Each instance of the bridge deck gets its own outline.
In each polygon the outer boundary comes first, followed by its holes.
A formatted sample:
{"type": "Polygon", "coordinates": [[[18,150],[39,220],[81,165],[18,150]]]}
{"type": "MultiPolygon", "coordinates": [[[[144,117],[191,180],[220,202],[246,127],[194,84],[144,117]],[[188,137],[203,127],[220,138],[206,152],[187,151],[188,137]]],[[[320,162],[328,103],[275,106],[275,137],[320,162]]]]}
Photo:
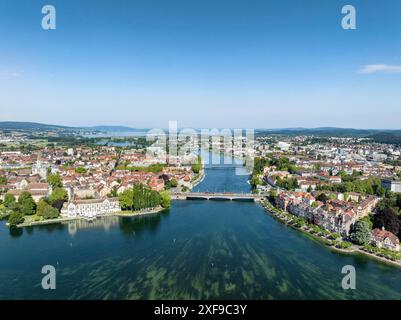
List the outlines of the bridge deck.
{"type": "Polygon", "coordinates": [[[264,196],[255,194],[247,193],[229,193],[195,192],[190,192],[186,193],[182,192],[183,193],[173,193],[171,194],[173,198],[178,199],[204,199],[209,200],[214,199],[237,200],[254,200],[264,198],[262,197],[264,196]]]}

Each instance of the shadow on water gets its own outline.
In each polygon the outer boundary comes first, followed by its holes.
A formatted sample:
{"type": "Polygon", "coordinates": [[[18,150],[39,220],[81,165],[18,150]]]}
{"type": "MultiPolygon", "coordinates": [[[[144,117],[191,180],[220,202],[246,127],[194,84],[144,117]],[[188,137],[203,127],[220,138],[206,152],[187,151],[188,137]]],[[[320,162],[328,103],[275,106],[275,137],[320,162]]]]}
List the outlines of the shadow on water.
{"type": "Polygon", "coordinates": [[[10,227],[9,229],[9,233],[12,238],[18,238],[22,236],[23,234],[23,229],[21,228],[14,227],[10,227]]]}
{"type": "Polygon", "coordinates": [[[32,226],[23,228],[27,231],[28,234],[32,234],[35,228],[38,231],[47,231],[48,233],[52,233],[56,231],[61,231],[65,230],[66,226],[65,224],[61,223],[51,223],[53,224],[36,225],[38,226],[30,227],[32,226]]]}
{"type": "Polygon", "coordinates": [[[145,232],[150,232],[151,234],[155,234],[159,228],[161,220],[167,218],[170,214],[170,210],[166,210],[161,213],[157,213],[153,214],[136,217],[119,217],[119,228],[122,234],[126,236],[132,236],[136,235],[137,236],[145,232]]]}

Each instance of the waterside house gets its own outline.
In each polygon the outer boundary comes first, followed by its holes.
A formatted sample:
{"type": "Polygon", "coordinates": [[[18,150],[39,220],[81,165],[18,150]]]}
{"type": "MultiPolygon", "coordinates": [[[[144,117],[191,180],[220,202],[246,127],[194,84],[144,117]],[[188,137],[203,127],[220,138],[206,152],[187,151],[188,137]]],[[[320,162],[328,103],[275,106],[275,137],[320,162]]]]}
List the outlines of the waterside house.
{"type": "Polygon", "coordinates": [[[377,228],[373,230],[372,231],[372,243],[378,247],[395,251],[400,251],[400,243],[398,237],[392,233],[383,229],[379,229],[377,228]]]}
{"type": "Polygon", "coordinates": [[[67,203],[64,203],[63,207],[61,210],[61,215],[64,217],[68,217],[72,218],[77,217],[83,217],[92,218],[97,216],[121,211],[121,209],[118,198],[104,198],[100,199],[76,200],[73,200],[67,203]]]}
{"type": "Polygon", "coordinates": [[[344,201],[336,199],[328,200],[324,203],[315,199],[312,195],[306,192],[292,192],[286,191],[284,192],[280,192],[277,199],[277,203],[280,208],[296,216],[304,218],[311,223],[318,225],[332,232],[340,234],[344,236],[348,236],[352,226],[356,221],[370,213],[377,204],[378,198],[372,196],[364,198],[358,203],[344,201]]]}

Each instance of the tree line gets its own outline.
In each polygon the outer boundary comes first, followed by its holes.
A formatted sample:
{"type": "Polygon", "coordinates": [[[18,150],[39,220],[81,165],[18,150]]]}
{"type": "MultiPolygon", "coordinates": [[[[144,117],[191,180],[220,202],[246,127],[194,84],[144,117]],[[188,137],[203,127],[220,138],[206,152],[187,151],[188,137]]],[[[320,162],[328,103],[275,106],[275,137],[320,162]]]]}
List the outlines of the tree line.
{"type": "Polygon", "coordinates": [[[124,191],[119,197],[120,203],[122,210],[136,211],[146,209],[155,208],[159,206],[166,208],[170,207],[170,196],[167,191],[159,192],[155,191],[141,183],[136,183],[133,187],[124,191]]]}

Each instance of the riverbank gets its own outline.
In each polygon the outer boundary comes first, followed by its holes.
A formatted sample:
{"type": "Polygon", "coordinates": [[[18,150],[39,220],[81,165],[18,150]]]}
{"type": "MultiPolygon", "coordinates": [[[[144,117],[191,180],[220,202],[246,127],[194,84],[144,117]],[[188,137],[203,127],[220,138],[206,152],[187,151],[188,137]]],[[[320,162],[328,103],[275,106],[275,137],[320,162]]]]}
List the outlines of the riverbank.
{"type": "Polygon", "coordinates": [[[196,187],[199,184],[203,181],[206,175],[204,168],[202,167],[201,171],[200,171],[198,176],[197,177],[192,183],[192,188],[196,187]]]}
{"type": "Polygon", "coordinates": [[[276,208],[267,200],[263,201],[260,201],[266,212],[267,212],[282,223],[313,238],[315,240],[327,246],[332,250],[340,253],[347,254],[359,254],[363,255],[368,256],[383,263],[390,264],[397,267],[401,268],[401,260],[392,260],[387,258],[368,251],[364,248],[354,244],[336,239],[330,238],[330,235],[322,235],[318,232],[312,228],[305,226],[301,226],[294,220],[298,217],[292,216],[286,212],[280,209],[276,208]],[[346,246],[351,245],[348,247],[341,247],[342,244],[345,244],[346,246]]]}
{"type": "Polygon", "coordinates": [[[105,215],[103,216],[117,216],[124,217],[143,216],[151,214],[159,213],[167,209],[160,206],[159,207],[146,210],[132,211],[121,211],[113,214],[105,215]]]}
{"type": "MultiPolygon", "coordinates": [[[[119,211],[114,213],[110,213],[104,214],[89,218],[89,217],[78,216],[76,217],[60,217],[55,219],[51,219],[25,222],[14,227],[20,228],[41,225],[53,224],[80,220],[91,221],[100,218],[113,216],[126,217],[132,217],[143,216],[158,213],[167,210],[160,206],[155,208],[143,210],[133,211],[119,211]]],[[[10,226],[7,222],[5,226],[10,226]]]]}

